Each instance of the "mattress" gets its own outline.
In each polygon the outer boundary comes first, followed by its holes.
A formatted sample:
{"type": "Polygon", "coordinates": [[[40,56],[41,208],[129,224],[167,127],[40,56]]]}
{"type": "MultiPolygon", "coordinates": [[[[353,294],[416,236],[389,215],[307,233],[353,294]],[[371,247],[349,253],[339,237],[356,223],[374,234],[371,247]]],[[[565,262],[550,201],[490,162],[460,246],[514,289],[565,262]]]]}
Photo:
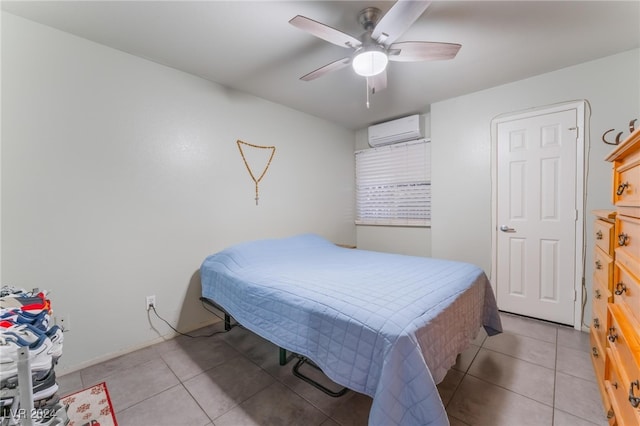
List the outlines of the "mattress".
{"type": "Polygon", "coordinates": [[[447,260],[384,253],[339,247],[318,235],[305,234],[287,238],[252,241],[238,244],[207,257],[201,267],[202,296],[217,303],[245,327],[281,347],[309,358],[330,378],[337,383],[373,397],[369,425],[448,425],[447,416],[436,387],[458,356],[483,327],[490,336],[502,331],[494,295],[485,273],[475,265],[447,260]]]}

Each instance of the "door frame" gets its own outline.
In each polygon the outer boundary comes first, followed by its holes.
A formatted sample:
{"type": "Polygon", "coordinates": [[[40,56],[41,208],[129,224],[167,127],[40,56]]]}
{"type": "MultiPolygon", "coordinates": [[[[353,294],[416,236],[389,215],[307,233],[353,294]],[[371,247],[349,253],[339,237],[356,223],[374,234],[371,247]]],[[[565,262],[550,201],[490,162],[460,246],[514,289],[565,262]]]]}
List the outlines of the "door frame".
{"type": "Polygon", "coordinates": [[[576,158],[576,204],[577,218],[575,222],[575,246],[574,253],[575,257],[574,286],[574,330],[588,330],[583,324],[583,315],[584,305],[583,300],[586,296],[585,279],[585,249],[584,245],[586,228],[584,214],[586,197],[585,148],[589,142],[586,128],[587,116],[589,112],[587,100],[577,100],[501,114],[491,119],[491,207],[492,211],[491,228],[492,257],[491,264],[491,283],[494,293],[497,294],[497,249],[498,232],[497,213],[497,143],[498,135],[497,128],[500,123],[528,118],[543,114],[572,110],[576,110],[577,125],[576,158]]]}

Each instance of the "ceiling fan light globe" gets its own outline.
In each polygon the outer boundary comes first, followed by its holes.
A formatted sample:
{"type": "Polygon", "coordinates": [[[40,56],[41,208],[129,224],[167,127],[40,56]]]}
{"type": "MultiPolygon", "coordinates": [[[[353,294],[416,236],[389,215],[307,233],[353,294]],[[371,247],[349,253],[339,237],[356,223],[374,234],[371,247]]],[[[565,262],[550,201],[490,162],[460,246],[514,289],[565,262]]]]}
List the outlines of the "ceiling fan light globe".
{"type": "Polygon", "coordinates": [[[366,77],[370,77],[379,74],[385,70],[388,62],[388,58],[385,52],[377,50],[370,50],[366,51],[363,51],[355,55],[352,60],[352,67],[357,74],[366,77]]]}

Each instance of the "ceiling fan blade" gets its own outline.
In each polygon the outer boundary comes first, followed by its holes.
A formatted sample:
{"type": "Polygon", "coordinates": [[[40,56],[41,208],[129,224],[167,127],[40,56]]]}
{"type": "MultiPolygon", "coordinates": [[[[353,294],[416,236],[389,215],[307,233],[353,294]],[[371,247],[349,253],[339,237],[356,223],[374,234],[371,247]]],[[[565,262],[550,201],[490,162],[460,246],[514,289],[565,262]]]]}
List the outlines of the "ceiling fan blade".
{"type": "Polygon", "coordinates": [[[461,48],[461,44],[452,43],[430,42],[416,42],[411,41],[407,42],[400,42],[389,45],[388,56],[389,61],[406,62],[411,62],[433,60],[442,60],[453,59],[461,48]]]}
{"type": "Polygon", "coordinates": [[[361,41],[349,35],[331,27],[306,17],[299,15],[297,15],[289,21],[290,24],[317,37],[339,46],[347,48],[353,48],[355,49],[361,46],[361,41]]]}
{"type": "Polygon", "coordinates": [[[349,65],[351,61],[351,57],[346,57],[328,64],[313,71],[301,77],[300,76],[300,80],[306,81],[310,81],[320,77],[328,73],[345,67],[349,65]]]}
{"type": "Polygon", "coordinates": [[[372,38],[383,45],[388,46],[401,36],[424,12],[432,2],[428,1],[398,0],[386,14],[381,19],[372,32],[372,38]]]}
{"type": "Polygon", "coordinates": [[[367,84],[372,94],[374,94],[382,90],[384,90],[387,86],[387,69],[378,74],[368,78],[367,80],[367,84]]]}

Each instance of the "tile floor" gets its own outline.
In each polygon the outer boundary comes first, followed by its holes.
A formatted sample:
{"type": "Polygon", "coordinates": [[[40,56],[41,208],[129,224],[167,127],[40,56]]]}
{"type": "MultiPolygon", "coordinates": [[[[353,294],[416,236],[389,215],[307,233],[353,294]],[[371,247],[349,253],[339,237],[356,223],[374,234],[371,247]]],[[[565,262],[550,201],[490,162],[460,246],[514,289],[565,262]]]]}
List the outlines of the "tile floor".
{"type": "MultiPolygon", "coordinates": [[[[279,366],[277,347],[243,328],[237,327],[228,332],[208,338],[190,339],[182,336],[73,373],[59,377],[60,393],[64,395],[106,380],[120,426],[183,425],[205,426],[242,425],[311,425],[334,426],[366,425],[371,398],[352,392],[338,399],[327,396],[291,374],[291,363],[284,367],[279,366]]],[[[490,338],[482,331],[470,348],[460,355],[456,364],[438,387],[452,425],[523,426],[579,426],[606,425],[590,359],[588,335],[569,328],[502,313],[504,333],[490,338]]],[[[192,334],[206,334],[223,328],[219,323],[192,334]]]]}

